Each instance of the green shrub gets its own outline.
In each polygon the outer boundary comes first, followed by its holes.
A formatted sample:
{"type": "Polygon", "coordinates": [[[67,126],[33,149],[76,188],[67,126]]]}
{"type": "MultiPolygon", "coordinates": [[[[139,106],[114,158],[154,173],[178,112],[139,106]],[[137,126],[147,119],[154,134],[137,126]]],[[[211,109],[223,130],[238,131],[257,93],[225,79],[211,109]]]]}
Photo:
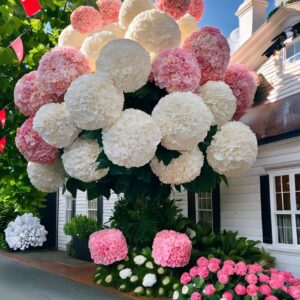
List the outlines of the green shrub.
{"type": "Polygon", "coordinates": [[[4,234],[2,233],[0,233],[0,250],[4,249],[8,248],[7,247],[4,234]]]}
{"type": "Polygon", "coordinates": [[[90,235],[95,232],[99,229],[97,222],[97,221],[82,215],[78,215],[70,220],[69,222],[65,224],[64,229],[64,233],[69,236],[73,237],[82,238],[89,238],[90,235]]]}
{"type": "Polygon", "coordinates": [[[6,229],[9,222],[14,220],[16,218],[17,214],[15,211],[14,206],[12,203],[8,202],[0,201],[0,234],[3,234],[5,229],[6,229]]]}

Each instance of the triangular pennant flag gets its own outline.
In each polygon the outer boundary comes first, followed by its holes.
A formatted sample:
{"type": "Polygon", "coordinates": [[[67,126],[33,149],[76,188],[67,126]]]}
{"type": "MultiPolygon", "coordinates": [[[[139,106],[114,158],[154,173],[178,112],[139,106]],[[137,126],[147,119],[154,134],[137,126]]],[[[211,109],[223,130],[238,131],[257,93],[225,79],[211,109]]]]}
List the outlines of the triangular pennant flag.
{"type": "Polygon", "coordinates": [[[7,110],[3,109],[1,110],[0,111],[0,123],[2,127],[2,129],[4,129],[6,121],[6,111],[7,110]]]}
{"type": "Polygon", "coordinates": [[[11,43],[11,45],[17,56],[19,63],[22,61],[24,54],[24,50],[23,43],[21,37],[19,37],[11,43]]]}
{"type": "Polygon", "coordinates": [[[5,148],[6,144],[6,137],[2,137],[0,140],[0,153],[4,153],[5,148]]]}
{"type": "Polygon", "coordinates": [[[19,0],[21,3],[25,11],[27,16],[30,17],[39,12],[42,8],[38,0],[19,0]]]}

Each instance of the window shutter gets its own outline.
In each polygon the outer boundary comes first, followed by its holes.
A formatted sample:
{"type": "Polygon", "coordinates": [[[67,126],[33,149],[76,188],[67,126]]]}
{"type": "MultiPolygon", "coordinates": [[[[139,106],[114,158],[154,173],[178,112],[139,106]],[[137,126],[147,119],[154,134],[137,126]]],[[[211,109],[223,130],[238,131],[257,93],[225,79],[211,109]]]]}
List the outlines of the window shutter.
{"type": "Polygon", "coordinates": [[[72,205],[71,210],[72,208],[71,214],[71,218],[74,218],[76,215],[76,198],[73,198],[72,196],[72,205]]]}
{"type": "Polygon", "coordinates": [[[98,225],[101,226],[103,225],[103,196],[101,196],[97,198],[97,217],[98,225]]]}
{"type": "Polygon", "coordinates": [[[221,225],[220,210],[220,185],[217,185],[215,189],[212,192],[212,196],[213,214],[213,230],[215,233],[219,233],[221,229],[221,225]]]}
{"type": "Polygon", "coordinates": [[[261,215],[262,221],[263,241],[264,243],[271,244],[273,243],[272,236],[272,230],[271,213],[270,192],[270,187],[269,176],[267,175],[263,175],[265,176],[260,176],[260,183],[261,203],[261,215]]]}
{"type": "Polygon", "coordinates": [[[196,194],[191,192],[188,192],[188,218],[195,223],[196,223],[196,194]]]}

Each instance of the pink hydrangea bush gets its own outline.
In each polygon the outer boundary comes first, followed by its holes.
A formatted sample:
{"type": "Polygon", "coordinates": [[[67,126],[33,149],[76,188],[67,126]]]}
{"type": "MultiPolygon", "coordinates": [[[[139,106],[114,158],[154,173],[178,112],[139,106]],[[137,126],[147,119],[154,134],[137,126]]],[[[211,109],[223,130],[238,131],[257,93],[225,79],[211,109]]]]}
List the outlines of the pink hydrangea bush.
{"type": "Polygon", "coordinates": [[[191,268],[190,272],[183,273],[180,279],[181,287],[173,294],[182,299],[209,299],[210,296],[214,295],[215,299],[223,299],[227,300],[242,299],[247,296],[251,298],[269,300],[293,299],[300,300],[300,280],[293,277],[292,273],[282,272],[276,269],[265,270],[262,266],[256,263],[247,265],[242,261],[236,263],[230,260],[222,262],[219,259],[200,257],[197,262],[197,266],[191,268]]]}
{"type": "Polygon", "coordinates": [[[72,12],[70,20],[71,20],[71,24],[75,30],[83,34],[87,34],[96,31],[100,29],[104,26],[102,18],[99,12],[94,8],[90,6],[80,6],[72,12]]]}
{"type": "Polygon", "coordinates": [[[183,49],[177,48],[167,49],[161,52],[156,58],[152,66],[152,71],[151,76],[154,80],[155,84],[161,88],[165,88],[169,93],[177,91],[185,92],[189,91],[194,92],[198,87],[200,82],[201,76],[201,71],[197,63],[197,60],[193,54],[183,49]]]}
{"type": "Polygon", "coordinates": [[[225,75],[226,70],[228,66],[230,58],[230,48],[227,40],[218,29],[210,26],[207,26],[193,33],[184,41],[183,46],[184,49],[188,49],[192,51],[196,57],[202,74],[201,79],[201,85],[205,84],[208,81],[214,81],[223,80],[225,75]]]}
{"type": "Polygon", "coordinates": [[[86,73],[90,72],[89,62],[85,56],[77,49],[70,47],[55,47],[49,52],[48,52],[41,58],[38,70],[37,71],[37,77],[40,84],[44,87],[45,91],[51,94],[54,94],[60,97],[65,94],[66,91],[74,79],[86,73]]]}
{"type": "Polygon", "coordinates": [[[33,130],[33,118],[29,118],[24,122],[22,126],[18,129],[15,142],[18,149],[20,151],[27,161],[43,164],[50,164],[54,163],[57,157],[58,153],[58,149],[46,143],[40,136],[37,132],[33,130]]]}
{"type": "Polygon", "coordinates": [[[156,7],[160,10],[165,12],[170,15],[173,19],[177,20],[181,18],[181,17],[185,15],[189,8],[191,0],[157,0],[156,3],[156,7]]]}
{"type": "Polygon", "coordinates": [[[188,10],[188,13],[192,16],[198,21],[200,21],[202,18],[204,14],[204,10],[205,8],[204,4],[204,0],[191,0],[190,6],[188,10]]]}
{"type": "Polygon", "coordinates": [[[123,234],[120,230],[116,229],[106,229],[99,231],[92,234],[89,239],[89,247],[91,254],[91,258],[94,260],[95,264],[104,265],[110,265],[118,261],[121,261],[125,259],[128,253],[128,249],[126,240],[123,234]]]}
{"type": "Polygon", "coordinates": [[[160,265],[164,267],[169,267],[173,268],[186,266],[189,262],[191,255],[192,245],[191,241],[186,234],[179,233],[171,230],[164,230],[157,233],[153,243],[152,250],[152,256],[156,264],[160,265]]]}
{"type": "Polygon", "coordinates": [[[225,83],[229,85],[233,92],[233,93],[237,100],[237,109],[233,117],[234,120],[238,120],[250,109],[253,104],[254,99],[257,88],[257,82],[255,78],[248,68],[244,65],[238,64],[231,64],[228,68],[225,75],[225,80],[224,78],[225,83]]]}
{"type": "Polygon", "coordinates": [[[98,0],[97,3],[102,21],[103,26],[105,26],[111,23],[117,23],[119,20],[119,12],[122,5],[122,4],[121,0],[98,0]]]}
{"type": "Polygon", "coordinates": [[[32,72],[25,74],[17,83],[15,87],[14,94],[14,101],[17,108],[26,116],[34,116],[41,106],[48,103],[57,102],[62,102],[63,98],[58,96],[54,94],[50,94],[45,92],[42,85],[40,85],[37,79],[37,71],[32,71],[32,72]]]}

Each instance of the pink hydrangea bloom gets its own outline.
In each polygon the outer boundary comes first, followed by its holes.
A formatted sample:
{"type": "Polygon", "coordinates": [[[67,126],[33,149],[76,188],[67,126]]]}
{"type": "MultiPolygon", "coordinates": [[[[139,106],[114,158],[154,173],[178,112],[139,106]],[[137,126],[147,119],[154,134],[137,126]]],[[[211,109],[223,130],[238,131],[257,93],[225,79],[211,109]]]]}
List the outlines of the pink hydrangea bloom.
{"type": "Polygon", "coordinates": [[[267,296],[271,295],[272,290],[271,289],[269,285],[265,284],[264,284],[260,286],[259,285],[259,289],[260,293],[267,296]]]}
{"type": "Polygon", "coordinates": [[[279,300],[278,297],[274,296],[275,295],[272,295],[268,296],[264,299],[267,300],[279,300]]]}
{"type": "Polygon", "coordinates": [[[18,129],[15,142],[17,147],[26,159],[28,161],[43,164],[50,164],[54,163],[57,157],[58,153],[58,149],[46,143],[40,136],[37,132],[33,130],[33,118],[29,118],[24,122],[22,126],[18,129]]]}
{"type": "Polygon", "coordinates": [[[208,259],[204,257],[200,257],[197,261],[197,265],[200,267],[207,267],[209,263],[208,259]]]}
{"type": "MultiPolygon", "coordinates": [[[[218,266],[221,262],[222,261],[218,258],[213,258],[215,257],[209,259],[209,263],[218,264],[218,266]]],[[[225,260],[224,265],[226,262],[225,260]]]]}
{"type": "Polygon", "coordinates": [[[252,274],[249,274],[245,276],[245,280],[250,284],[256,284],[258,281],[258,279],[256,275],[251,273],[252,274]]]}
{"type": "Polygon", "coordinates": [[[251,284],[247,286],[247,294],[250,296],[256,296],[259,290],[259,287],[253,284],[251,284]]]}
{"type": "Polygon", "coordinates": [[[204,14],[204,10],[205,8],[204,4],[204,0],[191,0],[190,6],[188,10],[188,13],[194,17],[197,21],[200,21],[202,18],[204,14]]]}
{"type": "Polygon", "coordinates": [[[293,297],[293,298],[298,300],[299,298],[300,300],[300,286],[291,286],[293,287],[289,287],[288,292],[289,295],[293,297]]]}
{"type": "Polygon", "coordinates": [[[66,91],[74,79],[90,71],[89,63],[86,57],[77,49],[70,47],[56,47],[47,53],[41,58],[38,70],[37,76],[40,83],[48,93],[55,94],[58,96],[64,95],[66,91]]]}
{"type": "Polygon", "coordinates": [[[190,275],[188,275],[190,274],[186,272],[182,274],[180,280],[181,284],[185,285],[189,283],[190,281],[191,283],[191,279],[192,279],[190,275]]]}
{"type": "Polygon", "coordinates": [[[271,288],[276,289],[278,289],[282,287],[283,285],[284,284],[280,281],[275,279],[270,279],[268,283],[269,284],[271,288]]]}
{"type": "Polygon", "coordinates": [[[72,12],[71,17],[71,24],[75,30],[83,34],[87,34],[95,31],[101,29],[104,25],[103,26],[103,21],[99,12],[94,8],[90,6],[80,6],[72,12]]]}
{"type": "Polygon", "coordinates": [[[227,291],[223,293],[222,298],[226,300],[232,300],[233,298],[233,296],[231,292],[227,291]]]}
{"type": "Polygon", "coordinates": [[[263,269],[261,265],[257,263],[253,263],[255,264],[251,264],[247,266],[249,274],[250,273],[262,273],[263,271],[263,269]]]}
{"type": "Polygon", "coordinates": [[[209,271],[211,272],[215,272],[219,270],[220,268],[219,264],[214,262],[210,262],[208,266],[209,271]]]}
{"type": "Polygon", "coordinates": [[[171,267],[173,268],[178,267],[182,267],[186,266],[189,262],[192,248],[192,244],[190,240],[186,234],[179,233],[171,230],[164,230],[158,233],[157,233],[153,243],[152,250],[152,256],[156,264],[163,266],[171,267]]]}
{"type": "Polygon", "coordinates": [[[223,80],[227,68],[229,63],[230,55],[230,48],[227,40],[218,29],[210,26],[207,26],[195,32],[184,41],[183,46],[184,49],[190,49],[195,55],[198,61],[201,71],[201,85],[205,84],[208,81],[214,81],[223,80]]]}
{"type": "Polygon", "coordinates": [[[121,231],[117,229],[105,229],[100,231],[99,231],[92,234],[89,239],[89,247],[91,254],[92,258],[96,264],[105,265],[110,265],[118,261],[124,260],[128,253],[128,249],[125,237],[121,231]]]}
{"type": "Polygon", "coordinates": [[[202,298],[201,294],[198,292],[194,292],[191,296],[191,300],[201,300],[202,298]]]}
{"type": "Polygon", "coordinates": [[[217,275],[218,279],[218,281],[222,284],[227,284],[229,280],[229,276],[224,274],[222,271],[219,271],[217,275]]]}
{"type": "Polygon", "coordinates": [[[171,49],[167,49],[158,54],[154,62],[152,67],[152,71],[151,75],[154,80],[155,84],[161,88],[165,88],[170,93],[176,91],[186,92],[189,91],[194,92],[199,85],[201,77],[201,72],[196,59],[194,55],[183,49],[177,48],[173,48],[171,49]]]}
{"type": "Polygon", "coordinates": [[[237,109],[233,117],[234,120],[238,120],[246,113],[248,109],[250,109],[253,104],[254,97],[257,89],[257,86],[255,80],[251,74],[248,68],[244,65],[236,64],[231,64],[227,70],[225,76],[225,83],[230,86],[237,100],[237,109]]]}
{"type": "Polygon", "coordinates": [[[201,278],[205,278],[204,279],[208,277],[209,273],[209,271],[207,267],[199,267],[198,270],[198,274],[201,278]]]}
{"type": "Polygon", "coordinates": [[[240,296],[241,296],[245,295],[247,291],[245,286],[244,286],[241,284],[237,284],[235,288],[234,289],[235,293],[240,296]]]}
{"type": "Polygon", "coordinates": [[[191,277],[195,277],[198,276],[199,268],[197,267],[192,267],[189,272],[189,273],[191,277]]]}
{"type": "Polygon", "coordinates": [[[270,279],[271,278],[267,275],[263,274],[259,276],[259,282],[266,283],[268,283],[270,279]]]}
{"type": "Polygon", "coordinates": [[[232,260],[225,260],[223,264],[224,265],[229,265],[234,267],[235,266],[235,262],[232,260]]]}
{"type": "Polygon", "coordinates": [[[216,290],[213,284],[209,284],[205,286],[204,291],[203,289],[204,294],[208,295],[212,295],[214,294],[216,290]]]}
{"type": "Polygon", "coordinates": [[[235,265],[234,270],[235,270],[235,274],[238,275],[242,276],[246,275],[247,269],[247,268],[246,264],[242,261],[240,262],[239,262],[235,265]]]}
{"type": "Polygon", "coordinates": [[[223,265],[222,269],[221,269],[224,274],[228,276],[231,275],[233,275],[235,271],[233,266],[230,264],[226,264],[228,265],[223,265]]]}
{"type": "Polygon", "coordinates": [[[64,98],[60,98],[53,94],[46,93],[43,88],[39,83],[37,79],[37,71],[32,71],[32,72],[25,74],[17,83],[15,87],[14,94],[14,101],[16,106],[24,115],[29,116],[34,116],[41,106],[48,103],[55,102],[62,102],[64,98]]]}
{"type": "Polygon", "coordinates": [[[177,20],[183,16],[185,15],[189,8],[191,0],[157,0],[156,3],[156,7],[160,10],[165,12],[170,15],[173,19],[177,20]]]}
{"type": "Polygon", "coordinates": [[[122,4],[121,0],[98,0],[97,3],[101,17],[103,25],[104,26],[105,26],[111,23],[117,23],[119,20],[119,12],[122,5],[122,4]]]}

